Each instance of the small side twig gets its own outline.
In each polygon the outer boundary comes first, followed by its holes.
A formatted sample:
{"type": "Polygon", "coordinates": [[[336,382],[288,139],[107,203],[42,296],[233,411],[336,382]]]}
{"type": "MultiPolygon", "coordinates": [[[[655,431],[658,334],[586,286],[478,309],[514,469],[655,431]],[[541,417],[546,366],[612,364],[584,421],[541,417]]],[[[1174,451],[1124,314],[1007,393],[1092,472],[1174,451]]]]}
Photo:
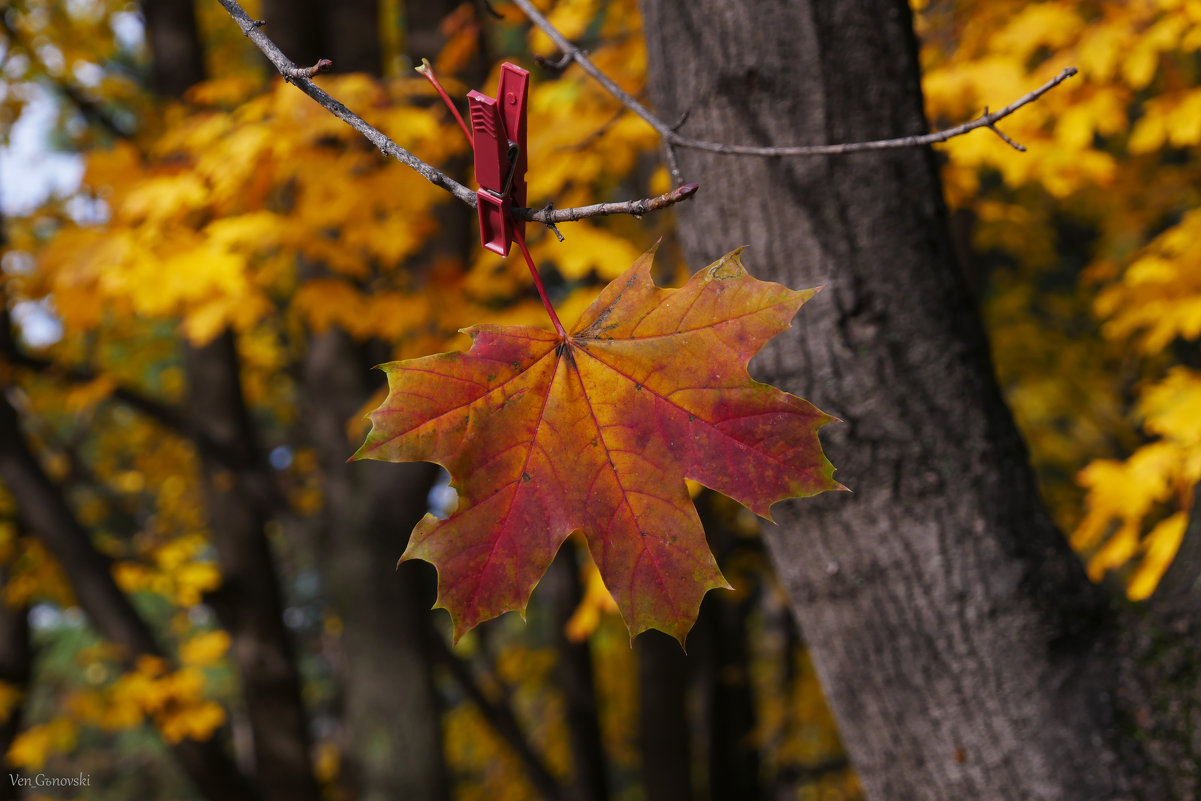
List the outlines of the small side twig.
{"type": "Polygon", "coordinates": [[[298,67],[294,67],[286,71],[280,70],[285,78],[298,79],[302,78],[308,79],[327,71],[332,68],[333,62],[329,59],[319,59],[313,66],[304,68],[298,67]]]}
{"type": "Polygon", "coordinates": [[[982,127],[990,128],[1013,146],[1026,150],[996,130],[995,123],[1035,100],[1078,72],[1075,67],[1067,67],[1053,79],[996,112],[986,112],[976,119],[948,129],[928,134],[840,144],[792,146],[749,146],[707,141],[681,135],[670,125],[657,116],[620,87],[589,60],[586,54],[558,31],[528,0],[512,0],[537,27],[541,29],[564,54],[569,56],[619,102],[647,122],[664,140],[669,165],[674,175],[678,173],[671,147],[675,146],[728,155],[772,157],[838,155],[868,151],[915,147],[943,142],[982,127]]]}
{"type": "MultiPolygon", "coordinates": [[[[1026,152],[1027,148],[1023,145],[1013,140],[993,124],[990,124],[986,126],[1007,144],[1020,152],[1026,152]]],[[[989,113],[987,105],[984,109],[983,116],[987,117],[989,113]]]]}
{"type": "Polygon", "coordinates": [[[555,57],[550,57],[539,55],[534,56],[535,63],[553,75],[556,76],[568,67],[572,63],[573,59],[571,55],[567,53],[562,53],[555,57]]]}
{"type": "MultiPolygon", "coordinates": [[[[554,222],[548,222],[544,223],[554,234],[560,243],[565,242],[565,237],[554,222]]],[[[549,203],[544,207],[543,211],[548,212],[553,211],[553,203],[549,203]]]]}

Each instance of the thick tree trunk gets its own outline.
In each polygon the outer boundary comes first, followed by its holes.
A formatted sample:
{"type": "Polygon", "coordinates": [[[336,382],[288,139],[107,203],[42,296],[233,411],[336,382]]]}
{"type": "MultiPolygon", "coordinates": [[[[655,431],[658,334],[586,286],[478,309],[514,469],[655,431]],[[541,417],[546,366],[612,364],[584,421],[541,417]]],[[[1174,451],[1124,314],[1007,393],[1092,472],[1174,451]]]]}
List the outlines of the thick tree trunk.
{"type": "MultiPolygon", "coordinates": [[[[756,376],[801,394],[846,421],[826,428],[822,435],[840,480],[855,491],[778,505],[765,537],[838,718],[848,750],[870,799],[1085,799],[1127,798],[1137,781],[1115,742],[1115,660],[1104,632],[1108,611],[1040,504],[1022,443],[994,381],[985,338],[952,251],[934,159],[924,148],[832,158],[749,159],[679,151],[684,178],[702,184],[698,200],[677,210],[684,250],[695,268],[740,245],[750,245],[745,261],[756,275],[796,286],[827,286],[751,367],[756,376]]],[[[688,114],[684,134],[726,142],[776,145],[854,141],[919,133],[925,129],[914,36],[906,0],[766,0],[751,2],[644,0],[653,97],[663,119],[688,114]]]]}

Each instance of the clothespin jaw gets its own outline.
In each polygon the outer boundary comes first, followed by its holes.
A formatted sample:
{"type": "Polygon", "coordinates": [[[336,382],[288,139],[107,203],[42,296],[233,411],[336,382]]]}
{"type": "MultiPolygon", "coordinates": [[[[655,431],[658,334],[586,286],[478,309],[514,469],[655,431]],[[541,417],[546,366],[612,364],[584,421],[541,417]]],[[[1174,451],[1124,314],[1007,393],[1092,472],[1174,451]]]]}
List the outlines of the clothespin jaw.
{"type": "Polygon", "coordinates": [[[511,212],[514,204],[524,207],[526,203],[526,188],[525,175],[528,163],[526,151],[528,83],[529,72],[508,62],[502,66],[497,99],[475,91],[469,92],[468,97],[472,127],[476,177],[480,188],[477,192],[478,208],[482,243],[485,248],[502,255],[507,255],[510,242],[514,241],[514,225],[523,226],[520,230],[524,234],[524,221],[514,221],[511,212]]]}

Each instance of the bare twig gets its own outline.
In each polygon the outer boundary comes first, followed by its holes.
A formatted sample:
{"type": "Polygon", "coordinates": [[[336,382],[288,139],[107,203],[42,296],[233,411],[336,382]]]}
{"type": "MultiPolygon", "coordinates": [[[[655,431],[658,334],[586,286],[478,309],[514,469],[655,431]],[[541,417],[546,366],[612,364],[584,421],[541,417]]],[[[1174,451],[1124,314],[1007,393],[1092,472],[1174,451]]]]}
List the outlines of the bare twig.
{"type": "Polygon", "coordinates": [[[771,157],[837,155],[868,151],[914,147],[943,142],[982,127],[990,128],[1009,144],[1021,150],[1026,149],[1001,134],[994,124],[1037,99],[1077,72],[1076,67],[1067,67],[1057,76],[1033,91],[995,112],[986,112],[976,119],[945,130],[923,135],[841,144],[790,146],[758,146],[738,145],[701,140],[679,134],[673,127],[651,112],[594,65],[583,52],[565,37],[527,0],[512,0],[536,26],[540,28],[565,55],[569,56],[623,105],[639,116],[661,135],[668,150],[668,161],[674,175],[678,173],[670,147],[674,146],[732,155],[771,157]]]}
{"type": "Polygon", "coordinates": [[[563,53],[553,57],[548,57],[540,55],[535,55],[534,60],[541,67],[556,77],[571,64],[573,60],[571,54],[563,53]]]}
{"type": "MultiPolygon", "coordinates": [[[[547,222],[545,224],[555,235],[560,243],[566,240],[554,222],[547,222]]],[[[543,210],[545,211],[549,211],[553,210],[553,203],[548,203],[543,210]]]]}
{"type": "MultiPolygon", "coordinates": [[[[309,78],[330,65],[324,58],[311,68],[298,68],[260,29],[261,23],[249,17],[236,0],[218,0],[247,36],[263,52],[284,78],[364,136],[385,155],[395,158],[413,169],[433,184],[445,189],[472,208],[477,208],[478,200],[474,192],[400,146],[313,83],[309,78]]],[[[586,207],[551,210],[513,209],[518,218],[549,225],[596,216],[614,214],[640,214],[664,208],[691,196],[696,191],[681,192],[681,188],[657,197],[616,203],[598,204],[586,207]]]]}

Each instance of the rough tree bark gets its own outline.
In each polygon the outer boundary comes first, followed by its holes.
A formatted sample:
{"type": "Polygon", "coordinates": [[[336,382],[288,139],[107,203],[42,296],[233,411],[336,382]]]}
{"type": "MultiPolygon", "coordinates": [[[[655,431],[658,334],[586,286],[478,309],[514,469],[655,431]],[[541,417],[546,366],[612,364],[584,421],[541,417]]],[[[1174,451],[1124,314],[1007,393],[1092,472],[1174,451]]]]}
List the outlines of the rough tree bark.
{"type": "MultiPolygon", "coordinates": [[[[702,184],[698,201],[676,210],[683,247],[694,268],[739,245],[751,245],[744,258],[755,275],[795,286],[827,286],[751,367],[756,376],[793,390],[846,421],[822,431],[839,479],[855,491],[778,505],[765,537],[839,721],[844,741],[870,799],[1077,799],[1165,797],[1123,730],[1127,721],[1116,701],[1122,657],[1115,635],[1125,620],[1090,583],[1040,503],[1022,442],[994,380],[985,337],[953,254],[935,162],[928,148],[816,159],[731,158],[693,151],[678,152],[684,179],[702,184]]],[[[734,4],[711,0],[644,0],[652,97],[665,120],[688,114],[682,133],[718,141],[762,145],[849,142],[925,132],[916,45],[906,0],[765,0],[734,4]]]]}

